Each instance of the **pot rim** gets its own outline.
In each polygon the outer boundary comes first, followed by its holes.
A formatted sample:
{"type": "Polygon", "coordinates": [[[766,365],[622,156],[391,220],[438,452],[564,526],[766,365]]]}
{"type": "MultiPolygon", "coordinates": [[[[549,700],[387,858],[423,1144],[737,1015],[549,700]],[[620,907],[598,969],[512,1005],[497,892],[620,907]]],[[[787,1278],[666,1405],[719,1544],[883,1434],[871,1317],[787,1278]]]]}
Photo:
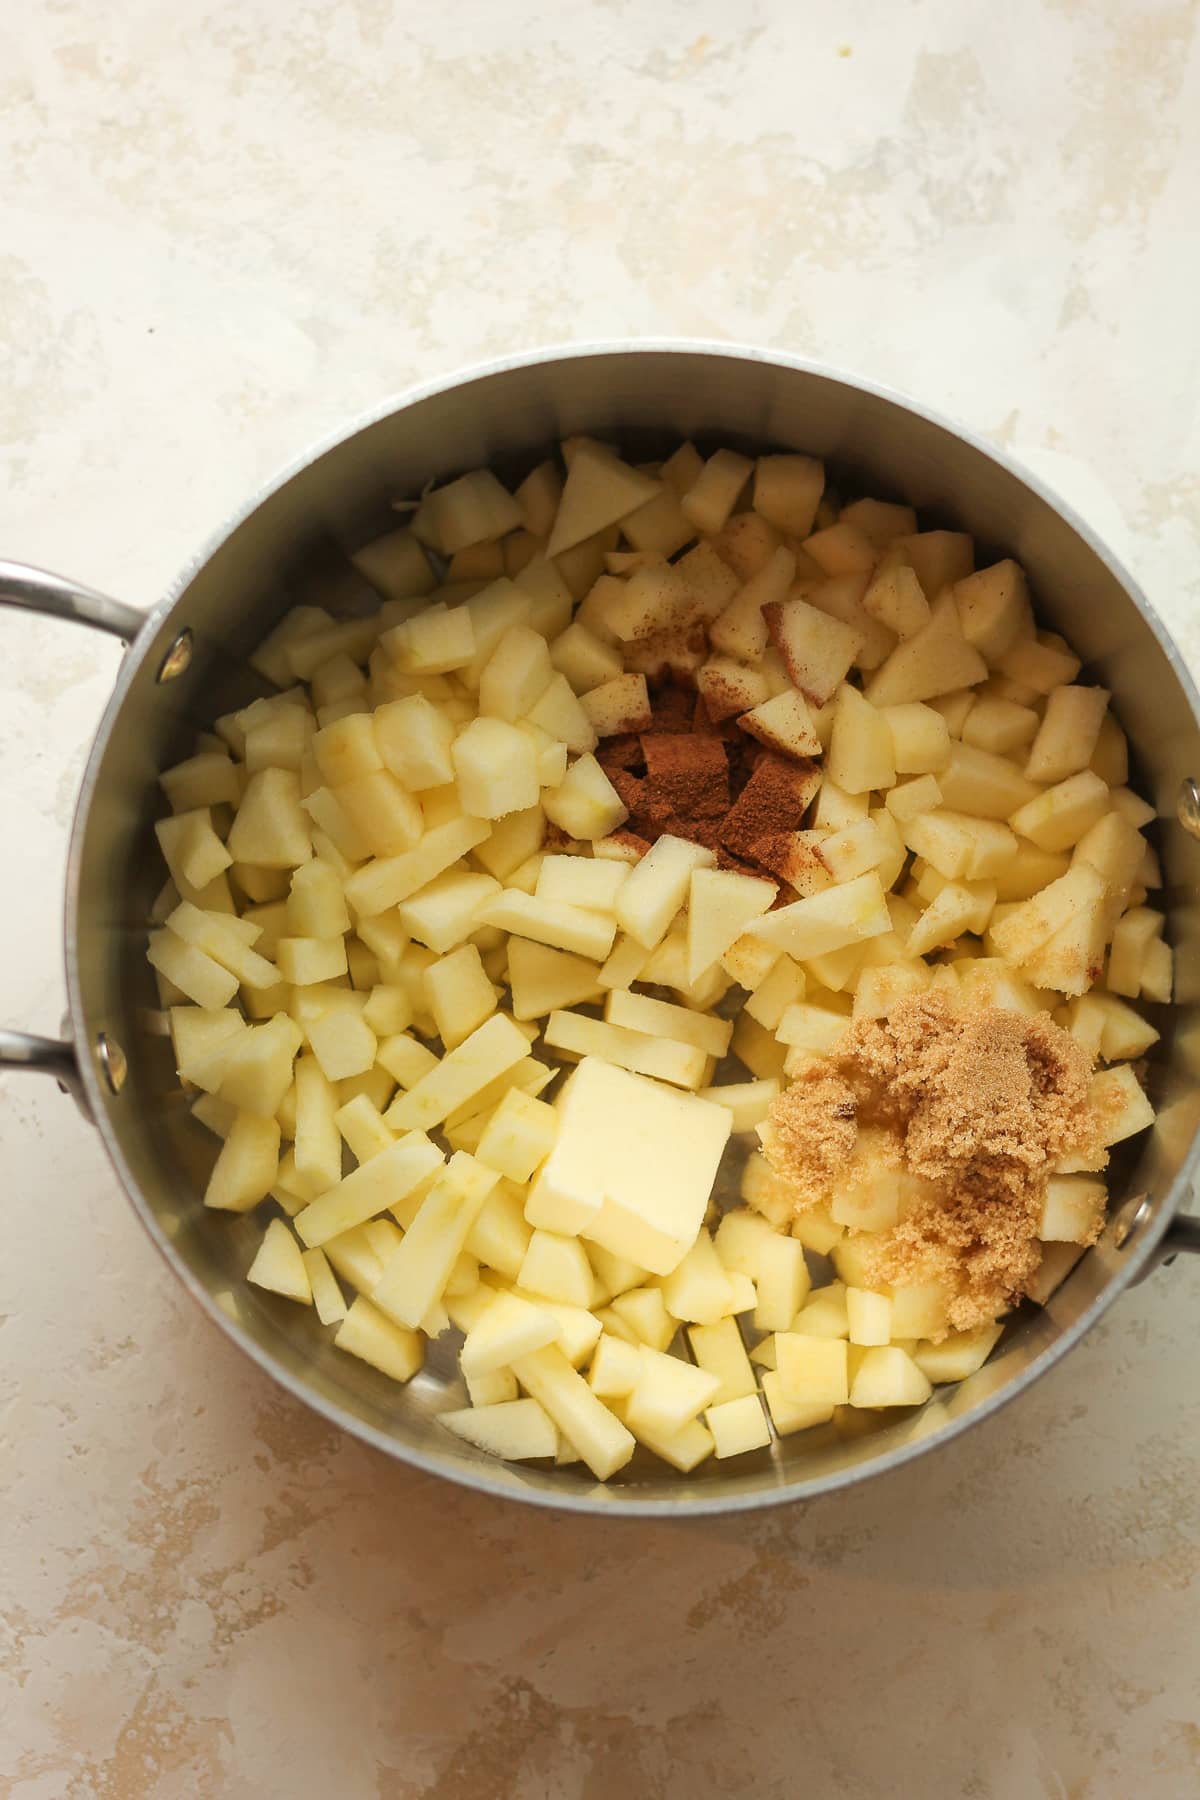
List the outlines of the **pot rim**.
{"type": "Polygon", "coordinates": [[[898,1469],[985,1421],[1028,1388],[1066,1355],[1149,1265],[1200,1166],[1200,1130],[1194,1136],[1170,1188],[1117,1271],[1082,1315],[1042,1350],[1018,1376],[982,1399],[970,1412],[863,1465],[818,1478],[781,1480],[777,1486],[742,1495],[711,1494],[679,1477],[678,1494],[654,1496],[623,1488],[620,1501],[607,1498],[605,1488],[513,1489],[486,1467],[451,1467],[387,1435],[307,1387],[243,1332],[178,1256],[128,1167],[108,1118],[112,1100],[88,1040],[77,954],[82,843],[103,757],[132,682],[199,571],[236,530],[281,488],[323,456],[371,426],[426,399],[507,371],[593,357],[647,354],[718,357],[799,371],[881,399],[947,432],[1006,470],[1069,524],[1122,585],[1157,640],[1186,696],[1200,733],[1200,694],[1174,641],[1137,582],[1077,512],[1020,463],[955,420],[891,387],[833,365],[752,344],[691,338],[649,337],[556,343],[466,365],[444,376],[411,385],[319,439],[264,481],[247,501],[209,534],[153,607],[129,650],[94,737],[79,791],[68,844],[64,926],[64,947],[70,1020],[86,1099],[112,1168],[135,1214],[186,1291],[234,1345],[285,1391],[337,1427],[398,1462],[489,1496],[553,1510],[618,1518],[711,1516],[815,1499],[898,1469]]]}

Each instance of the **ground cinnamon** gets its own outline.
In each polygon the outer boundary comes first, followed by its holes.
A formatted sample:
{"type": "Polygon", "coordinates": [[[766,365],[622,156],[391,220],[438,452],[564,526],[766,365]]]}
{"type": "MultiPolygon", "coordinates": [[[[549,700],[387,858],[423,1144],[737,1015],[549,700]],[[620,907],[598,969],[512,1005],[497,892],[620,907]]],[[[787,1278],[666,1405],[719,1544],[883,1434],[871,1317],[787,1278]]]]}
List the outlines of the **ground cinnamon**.
{"type": "Polygon", "coordinates": [[[966,1008],[942,993],[905,998],[884,1019],[856,1020],[832,1055],[811,1060],[770,1110],[763,1152],[794,1191],[798,1211],[827,1198],[852,1166],[857,1132],[865,1127],[890,1133],[913,1183],[900,1221],[877,1239],[871,1274],[885,1283],[939,1282],[948,1291],[950,1325],[964,1330],[992,1319],[1020,1298],[1041,1261],[1037,1231],[1048,1174],[1068,1150],[1103,1163],[1100,1123],[1088,1100],[1092,1063],[1080,1045],[1045,1014],[1024,1015],[993,1007],[966,1008]],[[847,1130],[847,1097],[853,1122],[847,1130]]]}
{"type": "Polygon", "coordinates": [[[791,898],[785,867],[800,867],[793,845],[794,834],[820,786],[820,764],[810,759],[794,760],[763,747],[732,718],[715,719],[702,696],[678,679],[663,679],[650,688],[650,721],[635,733],[627,729],[604,740],[595,754],[628,811],[627,831],[649,844],[667,832],[712,849],[719,866],[771,878],[784,884],[787,898],[791,898]]]}

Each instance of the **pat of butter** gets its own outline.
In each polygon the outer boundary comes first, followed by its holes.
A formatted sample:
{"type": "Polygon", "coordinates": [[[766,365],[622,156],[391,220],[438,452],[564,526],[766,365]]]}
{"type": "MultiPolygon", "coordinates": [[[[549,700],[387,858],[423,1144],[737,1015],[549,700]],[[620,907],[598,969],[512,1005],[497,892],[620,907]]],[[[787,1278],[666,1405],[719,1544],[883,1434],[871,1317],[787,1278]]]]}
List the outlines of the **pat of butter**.
{"type": "Polygon", "coordinates": [[[669,1274],[691,1247],[701,1226],[731,1125],[731,1116],[726,1108],[591,1057],[585,1057],[567,1081],[556,1103],[560,1123],[555,1146],[528,1194],[524,1215],[530,1224],[565,1234],[583,1233],[607,1250],[657,1274],[669,1274]]]}

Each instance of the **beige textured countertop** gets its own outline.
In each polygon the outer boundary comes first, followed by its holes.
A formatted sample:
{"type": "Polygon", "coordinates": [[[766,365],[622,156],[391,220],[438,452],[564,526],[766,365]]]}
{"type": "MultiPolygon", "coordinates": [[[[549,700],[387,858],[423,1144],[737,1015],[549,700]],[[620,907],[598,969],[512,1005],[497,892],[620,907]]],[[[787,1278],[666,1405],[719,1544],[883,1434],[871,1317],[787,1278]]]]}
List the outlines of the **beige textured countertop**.
{"type": "MultiPolygon", "coordinates": [[[[667,332],[751,339],[822,357],[909,389],[1023,455],[1097,522],[1200,662],[1200,254],[1200,8],[1191,0],[912,0],[908,5],[524,0],[201,4],[60,2],[1,22],[0,547],[146,605],[238,499],[303,445],[414,378],[536,341],[667,332]]],[[[844,1498],[722,1522],[611,1525],[504,1508],[408,1473],[327,1430],[253,1372],[177,1291],[125,1205],[92,1133],[51,1085],[11,1078],[0,1089],[6,1239],[0,1280],[3,1530],[0,1536],[0,1794],[26,1800],[348,1795],[383,1800],[595,1800],[754,1795],[756,1800],[1186,1800],[1200,1784],[1197,1652],[1200,1271],[1176,1266],[1135,1293],[1032,1396],[931,1460],[844,1498]]],[[[62,1008],[59,899],[66,831],[87,743],[117,665],[117,650],[69,629],[0,618],[0,805],[6,1020],[53,1031],[62,1008]]]]}

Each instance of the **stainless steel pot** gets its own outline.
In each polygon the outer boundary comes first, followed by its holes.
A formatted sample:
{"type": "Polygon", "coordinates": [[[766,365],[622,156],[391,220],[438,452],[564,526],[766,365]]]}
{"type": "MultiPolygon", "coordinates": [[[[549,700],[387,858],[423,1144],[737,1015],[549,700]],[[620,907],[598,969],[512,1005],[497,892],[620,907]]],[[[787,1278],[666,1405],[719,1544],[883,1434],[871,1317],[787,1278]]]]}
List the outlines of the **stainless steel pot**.
{"type": "Polygon", "coordinates": [[[0,1065],[53,1073],[93,1118],[123,1188],[170,1268],[223,1331],[288,1391],[363,1440],[421,1468],[505,1497],[608,1515],[734,1511],[827,1492],[906,1461],[983,1419],[1063,1357],[1129,1283],[1178,1249],[1200,1250],[1200,1222],[1177,1216],[1200,1153],[1200,699],[1178,653],[1143,595],[1084,525],[1032,480],[954,426],[881,390],[777,354],[703,344],[651,342],[527,354],[412,391],[286,469],[211,541],[149,616],[60,578],[0,563],[0,602],[91,625],[127,640],[130,649],[89,758],[73,825],[68,860],[65,937],[71,1035],[62,1042],[0,1032],[0,1065]],[[249,1219],[207,1212],[198,1201],[213,1157],[212,1138],[191,1119],[163,1040],[147,1029],[157,1001],[144,955],[147,910],[163,876],[150,826],[162,807],[155,778],[214,716],[264,690],[243,659],[279,615],[301,596],[350,613],[370,604],[345,555],[395,523],[390,501],[474,465],[526,466],[565,433],[614,434],[648,452],[690,436],[815,451],[861,490],[906,499],[934,520],[971,531],[985,551],[1016,556],[1027,568],[1044,617],[1064,633],[1107,687],[1137,753],[1139,786],[1156,803],[1179,988],[1148,1076],[1159,1122],[1116,1171],[1109,1228],[1043,1310],[1016,1320],[990,1363],[916,1412],[849,1441],[812,1432],[685,1478],[638,1460],[623,1478],[601,1488],[577,1465],[552,1471],[499,1465],[451,1437],[434,1420],[458,1390],[454,1351],[435,1344],[427,1367],[405,1390],[330,1346],[311,1314],[243,1283],[257,1229],[249,1219]]]}

